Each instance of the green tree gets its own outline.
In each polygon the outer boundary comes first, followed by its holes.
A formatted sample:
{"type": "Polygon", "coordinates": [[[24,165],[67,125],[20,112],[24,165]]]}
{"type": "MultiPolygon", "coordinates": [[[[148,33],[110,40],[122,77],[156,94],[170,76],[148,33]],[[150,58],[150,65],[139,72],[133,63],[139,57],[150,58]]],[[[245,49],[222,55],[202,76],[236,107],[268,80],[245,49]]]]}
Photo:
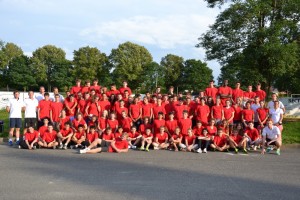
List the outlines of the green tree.
{"type": "Polygon", "coordinates": [[[67,89],[68,89],[74,84],[75,80],[74,80],[75,78],[72,73],[73,69],[72,62],[68,60],[63,60],[55,64],[55,67],[53,68],[57,69],[53,71],[52,77],[50,83],[53,86],[58,87],[60,91],[64,91],[67,89]]]}
{"type": "Polygon", "coordinates": [[[136,87],[141,87],[142,79],[142,75],[147,65],[152,62],[153,59],[152,56],[146,48],[142,46],[129,42],[125,42],[127,43],[120,44],[117,49],[112,49],[111,53],[109,57],[109,60],[112,65],[112,71],[113,78],[116,84],[121,85],[122,80],[127,80],[129,85],[133,89],[138,88],[136,87]]]}
{"type": "Polygon", "coordinates": [[[165,80],[166,86],[167,88],[171,86],[178,87],[179,85],[179,83],[178,78],[179,78],[182,71],[184,64],[183,66],[184,59],[181,57],[176,55],[170,54],[166,55],[168,56],[163,57],[160,64],[164,68],[165,74],[165,80]]]}
{"type": "Polygon", "coordinates": [[[48,91],[51,91],[51,82],[53,82],[53,74],[55,74],[59,67],[61,67],[60,63],[64,63],[66,60],[65,55],[66,57],[66,53],[62,49],[52,45],[47,45],[40,48],[39,48],[33,52],[32,62],[32,66],[36,69],[35,75],[40,77],[39,80],[39,84],[46,84],[48,88],[48,91]]]}
{"type": "Polygon", "coordinates": [[[165,79],[164,81],[165,73],[164,75],[165,71],[164,68],[162,66],[155,62],[152,62],[146,66],[143,73],[143,80],[144,80],[142,84],[142,92],[148,92],[154,91],[157,86],[160,86],[164,91],[165,85],[165,79]]]}
{"type": "Polygon", "coordinates": [[[78,78],[85,80],[89,79],[90,80],[94,79],[94,78],[103,76],[103,70],[106,60],[106,56],[105,54],[100,52],[96,47],[92,47],[86,46],[88,47],[83,47],[78,49],[74,51],[74,57],[73,61],[74,65],[74,75],[78,78]]]}
{"type": "Polygon", "coordinates": [[[213,70],[208,67],[206,63],[200,61],[200,60],[191,59],[184,61],[184,66],[182,70],[181,74],[179,78],[180,87],[178,88],[181,90],[187,90],[191,91],[191,90],[195,91],[204,90],[207,86],[209,82],[209,81],[213,79],[212,71],[213,70]]]}
{"type": "MultiPolygon", "coordinates": [[[[299,0],[237,0],[231,2],[228,8],[223,11],[217,18],[214,24],[210,26],[210,30],[203,34],[198,45],[205,48],[207,59],[212,60],[217,59],[223,67],[221,77],[230,76],[236,79],[241,79],[246,82],[250,82],[249,77],[266,83],[269,90],[279,77],[291,71],[296,71],[299,67],[299,59],[300,29],[299,25],[300,17],[300,5],[299,0]]],[[[207,0],[209,6],[213,7],[217,5],[220,6],[225,2],[221,0],[207,0]]]]}
{"type": "Polygon", "coordinates": [[[8,67],[6,68],[4,72],[8,86],[14,88],[14,89],[25,90],[31,89],[37,86],[35,78],[35,76],[32,76],[34,70],[32,69],[30,63],[30,59],[26,56],[22,55],[12,59],[9,63],[8,67]]]}

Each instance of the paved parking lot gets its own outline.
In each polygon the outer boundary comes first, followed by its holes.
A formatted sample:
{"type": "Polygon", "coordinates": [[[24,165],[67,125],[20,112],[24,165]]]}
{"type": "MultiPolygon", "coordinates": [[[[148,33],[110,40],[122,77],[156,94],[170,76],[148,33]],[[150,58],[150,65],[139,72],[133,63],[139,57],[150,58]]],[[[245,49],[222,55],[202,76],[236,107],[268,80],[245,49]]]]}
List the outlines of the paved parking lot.
{"type": "Polygon", "coordinates": [[[281,156],[270,154],[262,156],[258,153],[252,153],[248,155],[211,152],[207,154],[201,154],[181,152],[157,151],[146,152],[132,151],[126,154],[104,153],[93,155],[80,155],[74,150],[39,150],[33,151],[11,148],[5,145],[0,145],[0,200],[23,199],[44,199],[48,200],[71,199],[75,200],[96,199],[147,199],[151,200],[158,199],[170,199],[174,200],[191,199],[222,199],[226,200],[241,199],[300,199],[300,149],[284,149],[281,156]]]}

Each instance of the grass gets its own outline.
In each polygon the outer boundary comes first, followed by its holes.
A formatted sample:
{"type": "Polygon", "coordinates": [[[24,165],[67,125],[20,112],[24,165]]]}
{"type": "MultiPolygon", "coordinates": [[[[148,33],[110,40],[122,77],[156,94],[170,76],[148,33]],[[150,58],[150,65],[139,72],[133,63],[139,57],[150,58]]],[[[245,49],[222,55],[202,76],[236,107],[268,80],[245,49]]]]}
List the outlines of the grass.
{"type": "MultiPolygon", "coordinates": [[[[300,124],[299,120],[291,122],[292,121],[285,121],[283,125],[284,126],[283,135],[283,143],[286,144],[296,144],[296,143],[300,144],[300,124]]],[[[8,137],[9,125],[9,117],[8,113],[4,110],[0,110],[0,120],[3,121],[4,121],[4,130],[1,134],[0,132],[0,137],[8,137]]],[[[21,132],[22,134],[22,129],[21,132]]]]}

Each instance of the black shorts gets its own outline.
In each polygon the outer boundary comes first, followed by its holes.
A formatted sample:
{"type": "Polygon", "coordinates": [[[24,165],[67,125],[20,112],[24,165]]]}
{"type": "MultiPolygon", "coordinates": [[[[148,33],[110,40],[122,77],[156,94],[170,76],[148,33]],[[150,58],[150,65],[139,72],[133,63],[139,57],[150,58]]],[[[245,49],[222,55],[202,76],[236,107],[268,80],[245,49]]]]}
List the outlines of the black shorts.
{"type": "Polygon", "coordinates": [[[10,118],[10,128],[21,128],[22,124],[22,119],[20,118],[10,118]]]}
{"type": "Polygon", "coordinates": [[[24,125],[25,129],[26,128],[30,125],[32,125],[34,128],[35,130],[36,128],[37,119],[35,118],[25,118],[24,125]]]}
{"type": "MultiPolygon", "coordinates": [[[[270,145],[276,145],[276,142],[275,141],[269,144],[270,145]]],[[[267,138],[266,141],[269,142],[272,140],[267,138]]]]}

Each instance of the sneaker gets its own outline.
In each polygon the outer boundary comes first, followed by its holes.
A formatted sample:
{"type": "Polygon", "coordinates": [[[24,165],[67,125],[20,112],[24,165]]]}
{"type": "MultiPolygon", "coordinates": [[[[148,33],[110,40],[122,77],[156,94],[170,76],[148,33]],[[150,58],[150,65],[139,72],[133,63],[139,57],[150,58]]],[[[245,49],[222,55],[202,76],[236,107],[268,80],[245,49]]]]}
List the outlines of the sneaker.
{"type": "Polygon", "coordinates": [[[257,146],[254,146],[253,149],[255,152],[257,150],[257,146]]]}
{"type": "Polygon", "coordinates": [[[13,146],[13,142],[10,140],[8,143],[9,146],[13,146]]]}
{"type": "Polygon", "coordinates": [[[80,150],[79,151],[80,154],[85,154],[87,151],[87,149],[82,149],[80,150]]]}
{"type": "Polygon", "coordinates": [[[269,146],[266,151],[268,153],[272,150],[271,146],[270,148],[269,146]]]}
{"type": "Polygon", "coordinates": [[[154,150],[159,150],[159,148],[158,147],[154,147],[154,150]]]}
{"type": "Polygon", "coordinates": [[[248,154],[248,153],[247,149],[243,149],[242,152],[246,154],[248,154]]]}
{"type": "Polygon", "coordinates": [[[207,149],[205,147],[203,150],[203,153],[207,153],[207,149]]]}
{"type": "Polygon", "coordinates": [[[238,149],[236,147],[234,150],[237,155],[238,153],[238,149]]]}
{"type": "Polygon", "coordinates": [[[200,147],[197,151],[197,153],[202,153],[202,151],[200,147]]]}
{"type": "Polygon", "coordinates": [[[131,147],[132,149],[136,149],[137,147],[133,145],[131,147]]]}
{"type": "Polygon", "coordinates": [[[18,148],[21,149],[21,146],[19,144],[18,148]]]}
{"type": "Polygon", "coordinates": [[[34,145],[32,149],[35,150],[38,148],[35,146],[34,145]]]}
{"type": "Polygon", "coordinates": [[[280,149],[277,149],[276,152],[277,155],[280,155],[280,149]]]}
{"type": "Polygon", "coordinates": [[[147,152],[149,152],[149,149],[147,148],[144,150],[147,152]]]}
{"type": "Polygon", "coordinates": [[[142,147],[138,149],[141,151],[144,151],[146,149],[142,147]]]}
{"type": "Polygon", "coordinates": [[[20,143],[20,141],[18,140],[14,143],[18,146],[20,143]]]}
{"type": "Polygon", "coordinates": [[[130,145],[128,145],[128,149],[131,149],[133,147],[130,145]]]}
{"type": "Polygon", "coordinates": [[[62,149],[63,148],[63,144],[60,144],[59,147],[59,149],[62,149]]]}
{"type": "Polygon", "coordinates": [[[67,145],[64,145],[63,148],[65,150],[67,150],[67,145]]]}

